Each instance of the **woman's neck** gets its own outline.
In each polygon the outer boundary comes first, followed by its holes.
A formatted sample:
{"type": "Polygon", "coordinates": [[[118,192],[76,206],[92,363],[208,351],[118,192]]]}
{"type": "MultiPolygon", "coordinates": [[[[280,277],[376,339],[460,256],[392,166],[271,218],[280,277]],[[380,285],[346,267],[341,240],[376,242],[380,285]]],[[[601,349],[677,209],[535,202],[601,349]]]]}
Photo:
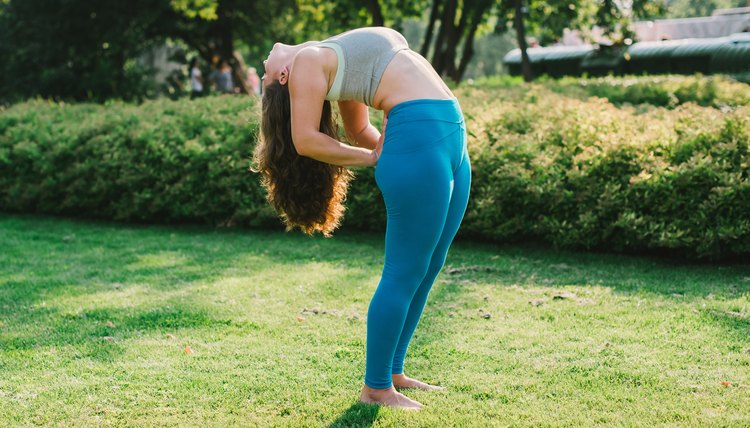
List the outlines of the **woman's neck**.
{"type": "Polygon", "coordinates": [[[308,47],[317,43],[321,43],[318,41],[308,41],[297,45],[293,45],[294,51],[293,50],[293,55],[294,55],[304,48],[308,47]]]}

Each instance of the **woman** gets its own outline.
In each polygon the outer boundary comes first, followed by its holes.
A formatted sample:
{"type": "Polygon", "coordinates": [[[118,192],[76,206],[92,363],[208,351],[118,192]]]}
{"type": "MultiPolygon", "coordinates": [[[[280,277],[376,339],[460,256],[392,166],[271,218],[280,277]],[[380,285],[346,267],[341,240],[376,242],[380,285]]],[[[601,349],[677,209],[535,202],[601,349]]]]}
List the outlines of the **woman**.
{"type": "Polygon", "coordinates": [[[337,226],[344,210],[343,202],[351,175],[346,167],[375,166],[376,182],[383,195],[387,211],[384,266],[382,276],[368,309],[366,367],[360,401],[417,410],[423,406],[393,388],[444,389],[404,376],[403,367],[407,347],[420,317],[430,289],[444,262],[467,205],[470,183],[470,165],[466,148],[466,132],[462,113],[455,97],[432,67],[421,55],[411,50],[401,34],[384,26],[351,30],[320,42],[312,41],[297,45],[275,44],[264,64],[261,137],[254,153],[254,170],[260,173],[270,201],[289,229],[297,227],[310,234],[319,231],[328,237],[337,226]],[[340,142],[329,102],[336,100],[350,145],[340,142]],[[369,121],[368,106],[384,111],[383,135],[369,121]]]}

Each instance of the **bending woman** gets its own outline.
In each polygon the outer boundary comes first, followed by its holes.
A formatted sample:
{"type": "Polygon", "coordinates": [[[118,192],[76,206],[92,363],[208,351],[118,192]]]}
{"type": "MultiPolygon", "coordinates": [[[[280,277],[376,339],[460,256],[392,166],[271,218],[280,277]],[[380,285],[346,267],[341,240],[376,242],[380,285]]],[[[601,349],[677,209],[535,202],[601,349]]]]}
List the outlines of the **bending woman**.
{"type": "Polygon", "coordinates": [[[385,261],[380,281],[369,305],[367,321],[366,367],[360,401],[419,410],[423,405],[397,392],[395,388],[443,389],[408,377],[403,372],[404,360],[409,343],[423,310],[430,288],[443,265],[449,248],[465,212],[470,189],[470,164],[467,152],[464,119],[457,100],[432,67],[421,55],[410,49],[404,37],[394,30],[382,27],[369,27],[352,30],[321,41],[312,41],[297,45],[275,44],[264,64],[261,137],[254,153],[254,170],[261,172],[268,199],[290,229],[298,227],[307,233],[321,232],[328,237],[337,226],[344,210],[343,202],[351,175],[346,167],[375,166],[375,178],[386,205],[385,261]],[[337,101],[349,144],[340,143],[329,101],[337,101]],[[384,111],[383,134],[369,122],[368,106],[384,111]]]}

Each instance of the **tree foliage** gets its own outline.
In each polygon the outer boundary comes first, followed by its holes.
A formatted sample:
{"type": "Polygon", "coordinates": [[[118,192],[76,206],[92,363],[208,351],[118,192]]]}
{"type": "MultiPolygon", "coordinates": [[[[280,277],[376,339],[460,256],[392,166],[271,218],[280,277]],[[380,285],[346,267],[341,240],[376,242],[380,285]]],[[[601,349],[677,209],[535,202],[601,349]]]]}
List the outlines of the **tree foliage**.
{"type": "MultiPolygon", "coordinates": [[[[405,19],[423,19],[428,23],[419,49],[440,74],[460,82],[474,53],[474,39],[494,29],[499,33],[513,28],[512,21],[518,17],[517,28],[538,35],[545,44],[561,36],[564,28],[586,28],[599,24],[616,42],[629,36],[629,23],[633,18],[657,15],[664,11],[664,0],[630,0],[626,9],[619,0],[281,0],[269,2],[257,0],[133,0],[126,2],[115,0],[0,0],[0,98],[5,101],[36,96],[81,100],[103,100],[111,98],[140,99],[148,92],[149,70],[136,61],[144,52],[169,40],[180,40],[209,63],[216,57],[227,58],[235,71],[235,81],[242,86],[244,79],[244,62],[237,52],[240,47],[257,67],[274,42],[298,43],[308,40],[321,39],[345,30],[366,25],[385,25],[402,31],[405,19]]],[[[718,5],[735,0],[709,0],[718,5]]]]}
{"type": "Polygon", "coordinates": [[[228,58],[236,72],[235,81],[242,84],[241,61],[235,54],[235,41],[240,40],[248,46],[251,54],[260,55],[277,33],[277,17],[286,14],[295,3],[291,0],[269,2],[232,0],[134,0],[127,2],[111,0],[2,0],[0,10],[0,68],[3,78],[0,82],[0,92],[5,99],[40,96],[67,99],[100,101],[114,97],[128,99],[141,98],[147,91],[149,71],[135,60],[148,49],[161,44],[168,39],[180,39],[209,62],[213,56],[228,58]]]}
{"type": "Polygon", "coordinates": [[[170,0],[170,2],[172,9],[189,19],[199,18],[210,21],[218,19],[217,10],[219,4],[218,0],[170,0]]]}
{"type": "Polygon", "coordinates": [[[10,0],[0,4],[0,69],[3,77],[0,81],[0,91],[5,98],[9,93],[24,97],[38,95],[66,98],[99,100],[142,92],[146,71],[133,60],[137,55],[164,38],[155,29],[165,25],[169,10],[163,2],[152,0],[133,0],[128,2],[84,0],[10,0]]]}

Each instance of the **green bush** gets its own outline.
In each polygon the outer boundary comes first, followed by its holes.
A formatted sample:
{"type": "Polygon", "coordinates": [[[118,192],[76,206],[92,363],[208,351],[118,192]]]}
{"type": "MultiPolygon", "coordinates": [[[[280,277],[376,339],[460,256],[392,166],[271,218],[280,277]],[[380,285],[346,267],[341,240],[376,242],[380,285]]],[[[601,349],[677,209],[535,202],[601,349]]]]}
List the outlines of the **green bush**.
{"type": "Polygon", "coordinates": [[[687,103],[695,103],[699,105],[720,108],[734,108],[750,104],[750,92],[748,85],[720,75],[712,76],[688,76],[610,77],[583,79],[578,79],[570,77],[549,84],[564,91],[576,86],[584,91],[585,95],[606,98],[610,102],[617,105],[626,103],[633,104],[650,104],[656,106],[671,108],[687,103]]]}
{"type": "Polygon", "coordinates": [[[257,110],[249,98],[215,97],[192,102],[155,101],[136,106],[112,102],[104,106],[89,104],[68,105],[34,101],[14,106],[0,115],[0,209],[7,211],[59,214],[139,222],[175,222],[188,221],[256,225],[276,224],[272,210],[262,202],[263,195],[256,178],[247,171],[257,128],[257,110]]]}
{"type": "MultiPolygon", "coordinates": [[[[666,250],[692,257],[714,259],[750,254],[750,154],[750,106],[737,106],[729,110],[700,106],[691,102],[669,108],[616,106],[602,98],[584,99],[554,92],[545,84],[521,87],[513,85],[485,88],[466,86],[456,91],[467,119],[472,170],[472,194],[460,234],[498,241],[542,240],[560,247],[625,251],[666,250]]],[[[0,211],[45,213],[139,222],[201,222],[217,225],[279,227],[281,223],[267,204],[257,176],[247,171],[257,131],[258,108],[251,98],[227,96],[177,102],[160,100],[137,106],[119,103],[66,105],[33,100],[0,112],[0,211]]],[[[348,197],[344,226],[383,231],[386,212],[371,169],[359,169],[348,197]]]]}
{"type": "MultiPolygon", "coordinates": [[[[480,119],[469,126],[477,136],[472,152],[474,170],[471,202],[462,232],[504,241],[534,238],[551,242],[561,247],[625,251],[669,249],[686,255],[712,259],[750,253],[750,193],[748,145],[750,141],[750,108],[742,107],[727,113],[689,103],[670,110],[653,108],[644,112],[631,108],[617,108],[602,98],[583,101],[545,93],[538,87],[519,101],[488,101],[481,106],[483,116],[501,118],[493,120],[480,119]],[[508,122],[505,118],[523,115],[533,129],[519,128],[517,119],[508,122]]],[[[476,111],[477,105],[466,110],[476,111]]]]}

